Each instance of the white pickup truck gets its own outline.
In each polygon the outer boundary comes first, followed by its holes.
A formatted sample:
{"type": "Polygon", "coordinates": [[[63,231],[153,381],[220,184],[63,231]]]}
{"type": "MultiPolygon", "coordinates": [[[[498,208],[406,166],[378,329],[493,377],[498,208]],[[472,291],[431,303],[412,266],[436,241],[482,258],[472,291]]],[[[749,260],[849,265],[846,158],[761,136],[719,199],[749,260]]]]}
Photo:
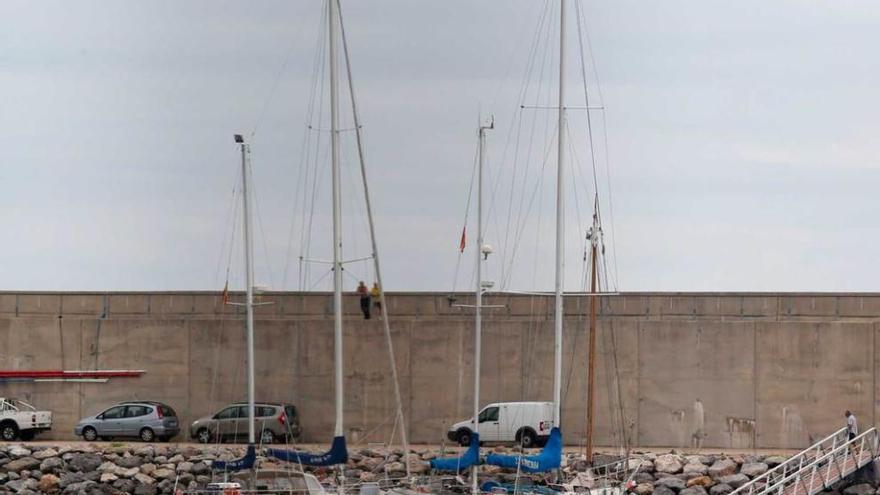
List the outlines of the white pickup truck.
{"type": "Polygon", "coordinates": [[[48,411],[39,411],[31,405],[20,400],[0,397],[0,440],[7,441],[22,440],[26,441],[32,440],[37,433],[51,429],[52,421],[52,413],[48,411]]]}

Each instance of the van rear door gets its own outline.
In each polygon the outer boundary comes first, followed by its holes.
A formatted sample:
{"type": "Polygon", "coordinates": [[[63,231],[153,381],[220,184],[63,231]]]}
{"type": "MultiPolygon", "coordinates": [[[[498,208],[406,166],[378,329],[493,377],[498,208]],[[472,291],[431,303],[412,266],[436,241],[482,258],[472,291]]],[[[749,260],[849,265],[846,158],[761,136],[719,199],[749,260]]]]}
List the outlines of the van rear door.
{"type": "Polygon", "coordinates": [[[539,436],[548,436],[553,426],[554,407],[552,403],[542,403],[536,409],[536,430],[539,436]]]}

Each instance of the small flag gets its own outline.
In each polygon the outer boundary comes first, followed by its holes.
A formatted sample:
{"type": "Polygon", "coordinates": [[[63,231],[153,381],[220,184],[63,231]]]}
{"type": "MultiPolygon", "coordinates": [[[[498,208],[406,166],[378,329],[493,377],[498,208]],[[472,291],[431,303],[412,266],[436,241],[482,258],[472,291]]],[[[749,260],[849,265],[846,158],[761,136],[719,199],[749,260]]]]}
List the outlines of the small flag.
{"type": "Polygon", "coordinates": [[[462,231],[459,249],[461,253],[463,253],[465,249],[466,245],[466,226],[464,226],[462,231]]]}
{"type": "Polygon", "coordinates": [[[227,280],[222,293],[222,301],[224,305],[228,304],[230,302],[229,301],[228,280],[227,280]]]}

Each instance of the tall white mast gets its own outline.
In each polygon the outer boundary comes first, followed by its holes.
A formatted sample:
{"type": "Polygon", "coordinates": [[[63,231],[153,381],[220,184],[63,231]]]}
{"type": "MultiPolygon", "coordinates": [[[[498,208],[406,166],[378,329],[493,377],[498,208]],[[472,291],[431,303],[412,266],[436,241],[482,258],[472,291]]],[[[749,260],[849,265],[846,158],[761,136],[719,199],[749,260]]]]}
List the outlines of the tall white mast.
{"type": "Polygon", "coordinates": [[[565,114],[564,102],[565,98],[565,12],[566,0],[560,0],[560,39],[559,62],[558,143],[557,176],[556,221],[555,270],[555,346],[554,369],[554,426],[561,427],[561,389],[562,367],[563,311],[563,259],[564,225],[564,149],[565,114]]]}
{"type": "MultiPolygon", "coordinates": [[[[484,243],[482,224],[483,194],[483,177],[485,146],[485,136],[486,130],[494,128],[494,122],[488,125],[480,125],[479,129],[478,160],[477,223],[477,243],[475,249],[475,269],[476,273],[475,286],[475,346],[474,369],[474,410],[473,414],[474,422],[474,434],[479,434],[480,390],[481,366],[481,344],[482,322],[481,314],[482,304],[482,251],[484,243]]],[[[472,467],[472,494],[480,493],[478,482],[479,465],[475,463],[472,467]]]]}
{"type": "Polygon", "coordinates": [[[248,444],[255,444],[254,403],[254,375],[254,333],[253,300],[252,229],[249,217],[250,213],[249,186],[250,181],[248,164],[250,151],[249,146],[240,135],[236,135],[235,139],[241,148],[243,221],[244,239],[244,250],[246,297],[245,306],[246,310],[247,350],[247,386],[248,408],[248,444]]]}
{"type": "Polygon", "coordinates": [[[337,107],[338,89],[336,33],[337,10],[338,10],[337,0],[328,0],[328,36],[330,91],[332,195],[333,235],[334,325],[335,395],[336,416],[334,437],[343,436],[343,382],[342,365],[343,361],[342,302],[341,220],[341,203],[338,132],[339,126],[339,112],[337,107]]]}
{"type": "MultiPolygon", "coordinates": [[[[365,156],[362,133],[362,128],[355,93],[350,54],[349,53],[341,7],[338,4],[339,23],[350,96],[360,168],[364,192],[366,213],[367,213],[376,281],[379,287],[379,301],[385,301],[384,284],[382,279],[379,252],[366,169],[365,156]]],[[[400,425],[400,431],[404,452],[409,453],[409,447],[407,433],[407,427],[404,416],[396,360],[388,315],[388,304],[381,304],[381,314],[390,363],[396,401],[397,415],[400,425]]],[[[405,462],[407,477],[411,477],[411,466],[407,456],[405,462]]]]}

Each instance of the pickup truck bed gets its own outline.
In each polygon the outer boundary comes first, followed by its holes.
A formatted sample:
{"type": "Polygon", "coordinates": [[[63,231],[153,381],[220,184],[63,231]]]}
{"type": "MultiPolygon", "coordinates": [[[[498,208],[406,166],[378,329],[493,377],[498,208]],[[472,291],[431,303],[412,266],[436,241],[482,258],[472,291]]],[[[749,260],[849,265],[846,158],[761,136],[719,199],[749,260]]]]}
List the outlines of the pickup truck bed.
{"type": "Polygon", "coordinates": [[[32,440],[37,433],[51,429],[52,423],[52,413],[48,411],[39,411],[34,407],[24,401],[8,398],[0,398],[0,440],[4,441],[25,440],[32,440]]]}

